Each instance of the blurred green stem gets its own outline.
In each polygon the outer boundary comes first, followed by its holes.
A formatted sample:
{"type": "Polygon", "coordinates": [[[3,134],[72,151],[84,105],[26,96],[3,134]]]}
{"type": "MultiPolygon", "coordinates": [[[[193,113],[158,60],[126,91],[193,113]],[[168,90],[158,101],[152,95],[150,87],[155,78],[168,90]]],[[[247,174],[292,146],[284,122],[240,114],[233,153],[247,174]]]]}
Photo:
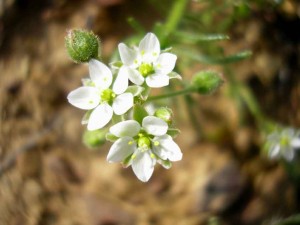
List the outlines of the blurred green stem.
{"type": "Polygon", "coordinates": [[[164,25],[164,35],[161,39],[161,43],[164,47],[166,41],[168,37],[177,27],[179,23],[180,22],[186,7],[188,0],[175,0],[169,14],[168,15],[167,19],[164,25]]]}
{"type": "Polygon", "coordinates": [[[250,112],[257,122],[259,127],[263,130],[263,131],[268,133],[273,131],[275,126],[275,123],[271,121],[263,114],[259,105],[256,99],[250,89],[245,85],[241,82],[240,82],[236,79],[231,71],[227,65],[225,69],[227,77],[231,92],[231,94],[244,103],[247,107],[250,112]]]}
{"type": "Polygon", "coordinates": [[[150,97],[146,100],[149,101],[159,100],[161,99],[173,97],[180,95],[184,95],[189,94],[193,92],[193,89],[191,88],[188,88],[178,91],[173,92],[161,95],[153,96],[150,97]]]}

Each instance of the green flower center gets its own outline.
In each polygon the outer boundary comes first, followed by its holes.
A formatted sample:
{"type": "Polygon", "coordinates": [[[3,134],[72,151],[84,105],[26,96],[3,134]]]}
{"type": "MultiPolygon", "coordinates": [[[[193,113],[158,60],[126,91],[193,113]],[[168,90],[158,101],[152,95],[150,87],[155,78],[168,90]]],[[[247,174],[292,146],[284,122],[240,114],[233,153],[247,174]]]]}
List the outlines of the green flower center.
{"type": "Polygon", "coordinates": [[[108,104],[112,104],[114,99],[115,99],[116,95],[111,89],[107,89],[101,92],[101,98],[102,102],[107,102],[108,104]]]}
{"type": "Polygon", "coordinates": [[[151,142],[149,138],[145,136],[140,136],[142,137],[139,137],[137,142],[139,149],[141,149],[142,152],[145,151],[149,150],[151,147],[151,142]]]}
{"type": "Polygon", "coordinates": [[[280,145],[283,146],[288,146],[290,143],[290,138],[286,136],[282,136],[284,137],[281,137],[280,141],[280,145]]]}
{"type": "Polygon", "coordinates": [[[153,65],[151,64],[146,63],[142,63],[139,67],[139,72],[143,75],[141,76],[146,77],[151,74],[155,72],[154,69],[153,65]]]}

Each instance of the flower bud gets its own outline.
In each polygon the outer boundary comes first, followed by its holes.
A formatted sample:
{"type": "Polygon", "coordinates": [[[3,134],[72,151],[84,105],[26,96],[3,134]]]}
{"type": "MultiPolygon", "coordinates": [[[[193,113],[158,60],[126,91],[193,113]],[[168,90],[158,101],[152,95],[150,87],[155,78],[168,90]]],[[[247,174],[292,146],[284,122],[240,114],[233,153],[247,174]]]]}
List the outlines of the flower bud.
{"type": "Polygon", "coordinates": [[[72,29],[74,30],[69,30],[66,37],[65,38],[65,43],[67,50],[68,53],[72,60],[76,62],[77,63],[82,63],[87,62],[91,59],[93,58],[97,59],[99,55],[99,39],[94,33],[78,29],[72,29]]]}
{"type": "Polygon", "coordinates": [[[154,114],[154,116],[155,116],[163,120],[169,125],[171,125],[173,120],[173,114],[172,110],[166,107],[162,107],[158,109],[157,109],[154,114]]]}
{"type": "Polygon", "coordinates": [[[223,82],[223,81],[219,74],[215,72],[211,71],[202,71],[194,75],[194,76],[192,80],[192,88],[197,92],[201,94],[210,94],[217,90],[219,87],[223,82]]]}
{"type": "Polygon", "coordinates": [[[96,148],[104,144],[106,140],[106,131],[102,130],[96,130],[92,131],[86,130],[83,136],[83,141],[86,146],[90,148],[96,148]]]}

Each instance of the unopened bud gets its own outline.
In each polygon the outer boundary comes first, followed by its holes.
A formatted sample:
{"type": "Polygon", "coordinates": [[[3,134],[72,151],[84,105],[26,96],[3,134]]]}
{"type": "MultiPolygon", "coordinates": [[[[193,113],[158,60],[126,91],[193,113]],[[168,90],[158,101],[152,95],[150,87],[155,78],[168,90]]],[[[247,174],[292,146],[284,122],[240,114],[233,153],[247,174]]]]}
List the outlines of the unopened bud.
{"type": "Polygon", "coordinates": [[[68,31],[67,35],[65,38],[65,43],[67,50],[68,53],[71,58],[71,59],[77,63],[82,63],[87,62],[91,59],[97,59],[99,56],[99,48],[100,42],[98,37],[92,32],[90,32],[78,29],[73,29],[68,31]]]}
{"type": "Polygon", "coordinates": [[[166,107],[162,107],[158,109],[157,109],[154,114],[154,116],[155,116],[163,120],[169,125],[171,125],[173,120],[173,114],[172,110],[166,107]]]}
{"type": "Polygon", "coordinates": [[[223,82],[223,81],[219,74],[215,72],[211,71],[202,71],[194,75],[194,76],[192,80],[192,86],[195,91],[201,94],[210,94],[217,90],[223,82]]]}
{"type": "Polygon", "coordinates": [[[86,146],[90,148],[94,148],[99,147],[105,143],[106,139],[106,131],[102,130],[96,130],[92,131],[86,130],[83,136],[83,141],[86,146]]]}

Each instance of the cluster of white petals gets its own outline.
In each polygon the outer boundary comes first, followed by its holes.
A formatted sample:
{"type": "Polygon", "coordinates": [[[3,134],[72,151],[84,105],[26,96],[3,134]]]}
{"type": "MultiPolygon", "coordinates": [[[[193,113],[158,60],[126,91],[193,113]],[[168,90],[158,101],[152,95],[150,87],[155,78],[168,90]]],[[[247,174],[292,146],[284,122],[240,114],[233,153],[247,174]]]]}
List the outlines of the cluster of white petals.
{"type": "Polygon", "coordinates": [[[269,146],[268,153],[270,158],[278,158],[282,157],[289,161],[293,160],[293,159],[295,155],[295,150],[300,148],[300,133],[291,128],[288,128],[281,131],[276,131],[268,135],[267,139],[269,146]]]}
{"type": "Polygon", "coordinates": [[[115,93],[118,88],[115,84],[111,90],[113,78],[112,73],[108,67],[99,61],[93,59],[89,61],[89,68],[90,80],[85,80],[85,85],[76,89],[69,93],[68,98],[67,96],[69,102],[76,107],[86,110],[92,110],[87,123],[87,130],[94,130],[102,128],[112,119],[113,113],[117,115],[121,115],[127,112],[133,105],[133,95],[130,93],[123,93],[126,91],[115,93]]]}
{"type": "Polygon", "coordinates": [[[166,168],[170,168],[171,165],[169,161],[177,161],[181,160],[182,156],[181,150],[178,146],[167,133],[168,127],[167,123],[161,119],[153,116],[146,116],[142,122],[142,127],[136,120],[128,120],[116,124],[109,129],[110,133],[119,138],[112,146],[108,154],[107,159],[110,162],[122,162],[127,166],[131,165],[135,174],[141,181],[146,182],[149,180],[152,175],[156,162],[160,163],[166,168]]]}
{"type": "MultiPolygon", "coordinates": [[[[176,55],[169,53],[161,53],[158,38],[152,33],[148,33],[141,41],[138,47],[134,48],[130,48],[121,42],[118,47],[122,62],[121,66],[112,70],[101,62],[95,59],[91,59],[88,64],[90,78],[84,79],[82,86],[70,92],[67,98],[70,104],[76,107],[87,111],[81,124],[87,124],[87,130],[94,130],[100,129],[107,125],[112,119],[114,115],[121,116],[122,120],[135,113],[129,113],[124,116],[135,104],[139,104],[147,99],[141,93],[146,89],[147,96],[151,88],[157,88],[167,86],[171,78],[181,78],[176,73],[172,73],[177,59],[176,55]],[[134,84],[129,86],[129,80],[134,84]]],[[[171,136],[167,134],[169,127],[168,123],[162,119],[155,116],[149,116],[143,115],[141,124],[135,120],[126,120],[118,123],[109,128],[109,133],[116,139],[111,147],[107,157],[108,162],[120,162],[127,166],[131,165],[134,172],[139,179],[144,182],[148,181],[153,173],[155,164],[158,163],[167,169],[171,167],[171,162],[181,160],[182,156],[181,150],[173,140],[171,136]]],[[[142,107],[146,107],[146,103],[142,107]]]]}
{"type": "Polygon", "coordinates": [[[152,88],[157,88],[167,86],[169,83],[170,76],[168,76],[172,71],[174,69],[177,58],[177,56],[171,53],[161,53],[160,48],[160,44],[158,38],[152,33],[148,33],[140,42],[138,48],[129,48],[125,43],[120,43],[118,47],[120,56],[123,64],[119,71],[114,85],[116,86],[116,93],[120,93],[127,89],[128,84],[128,80],[137,85],[142,85],[145,81],[147,85],[152,88]]]}

